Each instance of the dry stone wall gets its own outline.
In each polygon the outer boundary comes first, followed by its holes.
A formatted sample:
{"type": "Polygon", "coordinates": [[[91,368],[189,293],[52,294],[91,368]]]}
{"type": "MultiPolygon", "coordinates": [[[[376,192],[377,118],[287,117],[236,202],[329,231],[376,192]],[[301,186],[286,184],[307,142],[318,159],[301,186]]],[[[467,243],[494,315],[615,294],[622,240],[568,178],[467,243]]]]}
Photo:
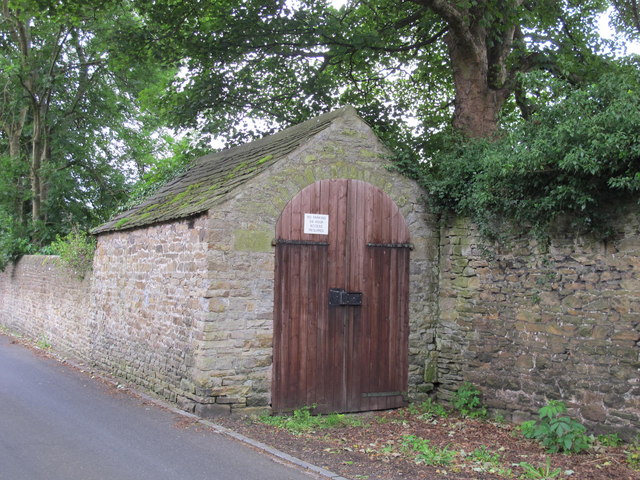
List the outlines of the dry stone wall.
{"type": "Polygon", "coordinates": [[[91,281],[90,276],[83,278],[59,264],[58,256],[24,256],[17,263],[9,265],[4,272],[0,273],[0,324],[13,331],[38,341],[43,345],[51,345],[64,354],[86,358],[91,348],[91,316],[90,297],[91,281]]]}
{"type": "Polygon", "coordinates": [[[99,367],[145,387],[191,411],[199,400],[190,380],[199,346],[208,304],[206,293],[208,289],[206,215],[200,217],[126,231],[114,232],[100,235],[94,263],[92,304],[94,312],[93,338],[94,348],[91,357],[99,367]]]}
{"type": "Polygon", "coordinates": [[[200,400],[191,380],[209,306],[208,292],[206,215],[141,229],[101,235],[95,255],[93,273],[83,279],[58,264],[57,257],[27,256],[0,274],[0,325],[50,345],[57,351],[149,389],[189,410],[193,410],[200,400]]]}
{"type": "MultiPolygon", "coordinates": [[[[411,397],[417,401],[434,392],[447,401],[463,380],[479,385],[490,408],[517,422],[530,417],[549,399],[563,399],[571,407],[571,413],[597,432],[614,431],[629,439],[640,429],[640,221],[634,212],[620,216],[616,236],[606,242],[557,234],[545,245],[525,236],[492,245],[482,240],[471,223],[463,219],[450,220],[436,236],[425,219],[422,205],[404,183],[393,178],[383,185],[401,207],[412,232],[415,248],[412,252],[410,366],[411,397]]],[[[100,239],[92,276],[82,279],[59,265],[54,257],[26,256],[0,274],[0,324],[152,390],[187,409],[206,416],[264,409],[270,403],[273,293],[273,224],[292,191],[270,201],[262,185],[311,182],[325,177],[323,162],[309,162],[308,169],[275,169],[265,172],[262,180],[209,215],[132,231],[103,234],[100,239]],[[255,211],[251,221],[239,213],[255,211]]],[[[312,159],[327,154],[326,145],[308,153],[312,159]]],[[[341,176],[358,171],[345,166],[341,176]]],[[[376,177],[370,173],[360,174],[371,181],[376,177]]]]}
{"type": "Polygon", "coordinates": [[[539,244],[529,236],[511,239],[499,245],[484,243],[472,225],[463,219],[452,220],[443,228],[441,237],[440,320],[437,337],[439,396],[448,400],[461,381],[470,381],[481,388],[488,406],[517,421],[528,418],[550,399],[563,399],[571,408],[571,413],[598,432],[613,431],[630,438],[638,432],[640,420],[640,229],[637,214],[621,216],[616,239],[602,242],[587,238],[555,234],[548,245],[539,244]]]}

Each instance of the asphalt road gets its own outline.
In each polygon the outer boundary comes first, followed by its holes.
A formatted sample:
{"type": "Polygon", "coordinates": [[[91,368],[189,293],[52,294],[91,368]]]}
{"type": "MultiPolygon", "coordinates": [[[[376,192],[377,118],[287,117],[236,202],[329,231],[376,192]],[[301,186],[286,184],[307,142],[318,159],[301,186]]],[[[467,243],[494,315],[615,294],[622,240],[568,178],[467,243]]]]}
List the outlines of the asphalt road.
{"type": "Polygon", "coordinates": [[[131,394],[15,343],[8,336],[0,335],[0,480],[179,480],[309,480],[313,477],[299,469],[274,462],[270,457],[201,425],[186,421],[184,417],[131,394]]]}

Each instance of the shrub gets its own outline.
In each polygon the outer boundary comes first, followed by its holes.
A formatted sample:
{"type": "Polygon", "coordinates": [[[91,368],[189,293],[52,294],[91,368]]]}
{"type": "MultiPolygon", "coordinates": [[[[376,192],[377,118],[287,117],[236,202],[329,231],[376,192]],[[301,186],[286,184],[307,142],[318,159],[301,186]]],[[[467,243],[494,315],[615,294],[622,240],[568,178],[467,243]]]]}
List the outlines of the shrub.
{"type": "Polygon", "coordinates": [[[559,416],[567,410],[566,405],[560,401],[552,400],[545,406],[539,409],[539,421],[531,420],[520,425],[520,431],[527,438],[537,440],[546,448],[549,453],[555,453],[559,452],[570,453],[578,453],[590,447],[591,442],[591,438],[585,434],[586,428],[577,421],[572,419],[567,416],[559,416]]]}
{"type": "Polygon", "coordinates": [[[50,251],[60,256],[60,261],[63,265],[72,270],[82,277],[92,268],[94,252],[96,247],[96,243],[95,239],[87,233],[76,229],[64,237],[56,236],[56,240],[50,245],[50,251]]]}
{"type": "Polygon", "coordinates": [[[487,409],[482,403],[480,397],[480,391],[469,382],[464,382],[454,394],[453,401],[453,405],[456,410],[458,410],[463,417],[472,418],[485,418],[487,415],[487,409]]]}
{"type": "Polygon", "coordinates": [[[604,236],[610,233],[609,210],[611,203],[636,197],[640,189],[640,149],[638,141],[638,125],[640,121],[640,77],[636,63],[631,63],[602,76],[598,82],[569,92],[565,98],[540,108],[530,120],[517,125],[494,141],[465,139],[446,131],[433,135],[428,158],[417,166],[407,167],[408,162],[401,158],[397,166],[421,183],[429,193],[430,204],[435,213],[453,212],[471,218],[485,236],[495,239],[508,226],[516,226],[543,236],[558,218],[568,218],[576,231],[594,231],[604,236]]]}

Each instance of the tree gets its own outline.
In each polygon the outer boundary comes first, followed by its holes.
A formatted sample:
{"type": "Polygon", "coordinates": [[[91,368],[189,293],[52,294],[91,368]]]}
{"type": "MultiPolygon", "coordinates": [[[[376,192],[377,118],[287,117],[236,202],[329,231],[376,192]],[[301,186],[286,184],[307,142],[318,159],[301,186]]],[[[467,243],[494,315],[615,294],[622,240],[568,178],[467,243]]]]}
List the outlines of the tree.
{"type": "Polygon", "coordinates": [[[47,244],[58,233],[66,233],[74,223],[86,227],[106,219],[126,196],[129,184],[145,169],[154,145],[148,135],[157,125],[157,120],[142,111],[138,100],[159,76],[159,69],[147,59],[137,58],[135,62],[119,53],[117,33],[138,21],[127,3],[26,0],[16,2],[2,0],[0,15],[0,89],[0,158],[8,168],[0,204],[18,236],[29,234],[31,243],[37,246],[47,244]]]}
{"type": "Polygon", "coordinates": [[[581,227],[596,226],[601,208],[613,199],[637,192],[637,155],[633,115],[627,114],[624,121],[613,121],[634,104],[638,67],[633,61],[626,65],[606,55],[595,25],[599,15],[613,5],[618,7],[620,26],[634,26],[634,1],[578,0],[414,0],[403,2],[384,0],[356,0],[337,10],[323,0],[275,1],[271,2],[222,0],[212,3],[140,0],[137,5],[145,24],[135,43],[160,52],[168,63],[181,64],[182,71],[162,98],[164,109],[178,123],[199,127],[204,134],[223,134],[233,143],[343,103],[353,103],[399,155],[399,167],[425,185],[440,212],[451,210],[471,216],[487,231],[500,217],[543,230],[559,215],[569,212],[581,227]],[[264,124],[240,124],[247,118],[268,120],[264,124]],[[416,125],[407,126],[406,117],[417,119],[416,125]],[[622,81],[616,82],[610,72],[620,73],[622,81]],[[620,144],[619,154],[611,149],[620,144]]]}
{"type": "Polygon", "coordinates": [[[205,133],[218,134],[234,130],[244,117],[265,118],[274,123],[292,123],[340,103],[354,102],[368,119],[383,129],[398,131],[407,112],[420,119],[423,132],[438,130],[447,122],[470,137],[486,137],[496,133],[506,104],[513,101],[526,118],[534,107],[528,77],[542,78],[540,71],[575,84],[586,81],[604,61],[593,52],[599,46],[594,20],[610,3],[604,0],[527,2],[523,0],[413,0],[409,2],[378,0],[352,2],[338,11],[323,0],[302,0],[298,3],[249,1],[183,2],[178,7],[173,2],[142,0],[136,4],[149,27],[140,39],[147,48],[157,48],[169,62],[180,62],[185,73],[174,81],[171,93],[164,97],[164,106],[177,122],[200,126],[205,133]]]}
{"type": "Polygon", "coordinates": [[[595,232],[604,237],[610,234],[608,222],[627,206],[634,208],[632,202],[640,192],[640,71],[637,60],[614,65],[596,81],[584,87],[570,91],[565,98],[539,109],[530,121],[518,125],[499,138],[491,142],[484,139],[467,142],[451,142],[435,156],[430,164],[424,164],[413,170],[415,178],[429,191],[430,205],[439,213],[455,212],[473,219],[486,237],[499,237],[506,227],[517,226],[545,236],[553,222],[561,218],[577,232],[595,232]]]}

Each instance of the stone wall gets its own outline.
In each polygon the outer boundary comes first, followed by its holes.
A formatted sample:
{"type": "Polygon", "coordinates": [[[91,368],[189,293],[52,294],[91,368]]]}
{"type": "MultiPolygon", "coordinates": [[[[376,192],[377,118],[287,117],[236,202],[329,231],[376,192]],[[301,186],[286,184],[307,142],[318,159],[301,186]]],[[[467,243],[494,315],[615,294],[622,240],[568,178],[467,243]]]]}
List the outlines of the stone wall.
{"type": "MultiPolygon", "coordinates": [[[[630,439],[640,428],[640,222],[636,214],[621,215],[616,235],[607,242],[555,234],[549,244],[540,244],[526,236],[491,245],[482,240],[471,223],[462,219],[452,220],[436,235],[425,220],[423,206],[402,178],[375,176],[365,168],[351,170],[346,165],[340,176],[359,175],[364,179],[387,178],[380,184],[393,193],[411,229],[416,249],[412,252],[411,285],[410,389],[414,401],[435,390],[441,400],[448,400],[463,380],[481,387],[486,404],[509,419],[520,421],[531,416],[549,399],[563,399],[576,417],[597,432],[615,431],[630,439]]],[[[55,257],[27,256],[0,274],[0,324],[145,387],[191,411],[206,415],[264,409],[270,403],[273,291],[273,227],[278,213],[301,184],[323,178],[324,163],[316,161],[330,146],[325,145],[310,153],[308,168],[294,172],[293,166],[267,171],[265,177],[209,215],[143,229],[101,235],[92,277],[83,279],[58,265],[55,257]],[[287,185],[297,185],[268,203],[266,185],[287,185]]]]}
{"type": "Polygon", "coordinates": [[[91,346],[91,318],[90,297],[91,281],[90,276],[82,278],[74,272],[62,267],[56,256],[24,256],[17,263],[8,265],[4,272],[0,272],[0,324],[14,331],[45,344],[51,345],[64,354],[86,358],[91,346]]]}
{"type": "Polygon", "coordinates": [[[289,155],[243,185],[235,194],[200,217],[142,228],[99,234],[92,277],[81,284],[82,298],[77,303],[70,299],[61,307],[53,306],[67,297],[58,291],[74,286],[75,282],[43,271],[30,272],[20,267],[14,280],[9,271],[0,282],[0,288],[7,289],[4,311],[15,310],[16,321],[33,339],[46,332],[55,348],[66,345],[79,357],[115,375],[152,390],[185,408],[204,416],[268,409],[270,402],[272,356],[275,224],[283,208],[298,192],[315,181],[332,178],[350,178],[366,181],[382,189],[394,200],[407,220],[414,248],[411,254],[410,287],[410,398],[422,400],[435,388],[425,371],[425,358],[433,355],[436,321],[438,232],[425,211],[421,190],[414,182],[385,168],[386,149],[364,123],[348,116],[336,122],[289,155]],[[29,306],[18,308],[12,305],[23,302],[29,306]],[[46,329],[37,323],[48,322],[46,329]]]}
{"type": "Polygon", "coordinates": [[[485,403],[507,417],[518,421],[529,417],[550,399],[561,399],[567,403],[574,415],[597,432],[615,431],[628,439],[637,434],[640,424],[640,231],[638,215],[628,214],[620,216],[616,239],[605,242],[554,233],[549,244],[540,244],[529,237],[512,238],[500,245],[483,243],[470,222],[460,219],[448,222],[441,235],[440,286],[440,322],[437,336],[439,397],[448,400],[461,381],[470,381],[483,391],[485,403]]]}
{"type": "Polygon", "coordinates": [[[80,283],[52,270],[48,263],[39,266],[42,256],[22,261],[0,279],[3,298],[3,324],[16,325],[33,339],[45,334],[56,348],[65,348],[106,371],[154,391],[190,411],[206,416],[255,409],[267,409],[270,403],[273,323],[274,249],[272,245],[277,219],[287,203],[302,189],[315,181],[332,178],[350,178],[366,181],[385,191],[396,203],[406,219],[414,245],[410,274],[410,392],[412,399],[424,399],[434,386],[425,373],[425,359],[435,351],[438,231],[426,213],[421,190],[414,182],[385,168],[384,157],[388,152],[368,127],[355,117],[345,117],[315,136],[298,149],[243,185],[233,196],[197,218],[135,229],[99,234],[92,277],[80,283]],[[79,292],[76,299],[66,290],[79,292]]]}
{"type": "Polygon", "coordinates": [[[209,305],[207,294],[209,279],[207,273],[207,215],[200,217],[156,225],[145,228],[100,234],[94,262],[92,304],[94,314],[92,359],[102,369],[140,385],[190,410],[200,401],[191,380],[209,305]]]}
{"type": "Polygon", "coordinates": [[[151,390],[191,411],[201,402],[193,384],[195,358],[198,354],[209,306],[208,292],[206,216],[135,230],[100,235],[92,272],[83,280],[76,274],[58,265],[57,257],[27,256],[0,274],[0,325],[52,346],[57,351],[151,390]]]}

